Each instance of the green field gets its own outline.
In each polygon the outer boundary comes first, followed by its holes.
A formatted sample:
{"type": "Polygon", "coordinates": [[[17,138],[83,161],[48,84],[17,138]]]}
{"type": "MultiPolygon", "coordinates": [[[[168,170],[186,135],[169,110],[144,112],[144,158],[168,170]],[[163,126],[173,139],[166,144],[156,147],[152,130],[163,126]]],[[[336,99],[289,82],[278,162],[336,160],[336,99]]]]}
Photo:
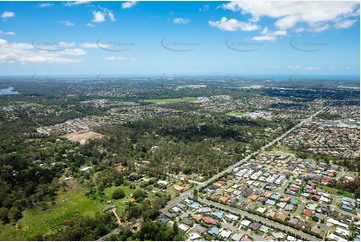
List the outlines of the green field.
{"type": "Polygon", "coordinates": [[[126,186],[118,186],[120,187],[112,186],[114,187],[106,188],[104,191],[105,196],[104,197],[105,203],[107,200],[111,200],[113,204],[117,206],[117,212],[120,217],[121,217],[121,215],[125,210],[127,206],[126,207],[126,202],[129,202],[131,197],[130,194],[134,192],[137,189],[130,189],[130,187],[126,186]],[[125,197],[121,199],[115,200],[111,198],[114,191],[115,190],[119,188],[121,188],[124,192],[125,193],[125,197]]]}
{"type": "Polygon", "coordinates": [[[229,112],[225,114],[229,116],[242,117],[244,113],[242,112],[229,112]]]}
{"type": "Polygon", "coordinates": [[[197,98],[195,97],[185,97],[183,98],[164,99],[148,99],[140,100],[141,102],[154,103],[163,102],[167,103],[184,102],[193,102],[197,100],[197,98]]]}
{"type": "Polygon", "coordinates": [[[329,193],[334,194],[340,196],[348,197],[354,199],[354,194],[351,193],[346,191],[339,190],[335,188],[331,188],[323,185],[319,185],[318,187],[328,192],[329,193]]]}
{"type": "Polygon", "coordinates": [[[123,201],[129,201],[129,194],[135,190],[125,186],[121,186],[127,196],[120,200],[116,200],[111,199],[111,195],[116,187],[107,188],[105,191],[104,201],[88,199],[85,195],[86,190],[73,181],[69,181],[70,187],[64,192],[61,188],[55,200],[56,204],[54,205],[49,205],[49,208],[45,211],[43,211],[39,208],[26,209],[23,213],[23,218],[19,220],[16,225],[9,224],[5,225],[0,224],[0,240],[27,240],[37,235],[43,235],[54,231],[73,219],[82,216],[93,216],[97,213],[103,213],[103,209],[107,206],[107,200],[113,200],[113,204],[117,205],[118,210],[117,211],[119,215],[125,210],[126,206],[123,201]]]}

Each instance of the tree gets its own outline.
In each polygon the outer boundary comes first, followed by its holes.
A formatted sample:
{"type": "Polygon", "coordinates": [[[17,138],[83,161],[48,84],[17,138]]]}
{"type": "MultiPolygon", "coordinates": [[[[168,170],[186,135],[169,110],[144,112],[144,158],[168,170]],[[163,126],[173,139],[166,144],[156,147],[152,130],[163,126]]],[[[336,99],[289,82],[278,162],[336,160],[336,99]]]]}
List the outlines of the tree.
{"type": "Polygon", "coordinates": [[[193,167],[186,167],[183,169],[183,173],[186,175],[187,175],[191,174],[193,169],[191,168],[193,167]]]}
{"type": "Polygon", "coordinates": [[[9,210],[7,208],[3,207],[1,208],[0,209],[0,221],[1,219],[4,223],[8,223],[9,222],[8,213],[9,215],[9,210]]]}
{"type": "Polygon", "coordinates": [[[142,201],[145,197],[146,196],[146,192],[145,191],[141,189],[137,189],[136,192],[135,190],[132,196],[134,198],[138,201],[142,201]]]}
{"type": "Polygon", "coordinates": [[[22,216],[22,215],[21,211],[17,208],[16,207],[12,207],[9,212],[8,215],[8,217],[14,221],[15,221],[19,220],[22,216]]]}
{"type": "Polygon", "coordinates": [[[125,197],[125,194],[123,190],[121,189],[116,189],[112,194],[112,198],[115,199],[120,199],[125,197]]]}
{"type": "Polygon", "coordinates": [[[193,197],[195,201],[198,201],[198,191],[199,190],[195,189],[193,191],[193,197]]]}

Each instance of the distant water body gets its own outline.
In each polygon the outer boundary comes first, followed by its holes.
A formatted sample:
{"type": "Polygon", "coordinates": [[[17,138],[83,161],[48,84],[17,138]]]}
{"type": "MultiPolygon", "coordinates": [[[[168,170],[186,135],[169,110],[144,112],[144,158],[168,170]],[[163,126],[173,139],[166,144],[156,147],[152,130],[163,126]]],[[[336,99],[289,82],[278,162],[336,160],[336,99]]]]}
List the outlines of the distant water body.
{"type": "Polygon", "coordinates": [[[13,87],[9,87],[5,89],[0,89],[0,95],[8,95],[15,94],[19,94],[19,93],[18,91],[14,91],[14,88],[13,87]]]}

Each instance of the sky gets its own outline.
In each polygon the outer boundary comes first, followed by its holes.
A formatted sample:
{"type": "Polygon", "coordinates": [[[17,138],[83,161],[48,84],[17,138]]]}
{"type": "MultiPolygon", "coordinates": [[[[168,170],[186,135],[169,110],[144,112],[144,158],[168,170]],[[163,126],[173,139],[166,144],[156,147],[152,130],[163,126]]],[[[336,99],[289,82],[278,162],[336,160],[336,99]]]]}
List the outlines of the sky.
{"type": "Polygon", "coordinates": [[[153,75],[282,75],[360,76],[360,28],[359,3],[350,1],[328,2],[298,2],[286,1],[276,2],[254,1],[230,2],[94,2],[83,1],[62,2],[1,2],[0,3],[0,75],[130,75],[134,76],[153,75]]]}

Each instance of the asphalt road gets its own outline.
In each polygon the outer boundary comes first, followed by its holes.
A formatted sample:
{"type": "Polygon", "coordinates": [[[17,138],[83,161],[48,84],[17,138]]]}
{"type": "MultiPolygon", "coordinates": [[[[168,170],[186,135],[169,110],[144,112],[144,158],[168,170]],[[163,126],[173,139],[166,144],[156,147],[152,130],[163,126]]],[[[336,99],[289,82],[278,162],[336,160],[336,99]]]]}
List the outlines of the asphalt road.
{"type": "Polygon", "coordinates": [[[267,225],[275,227],[275,226],[283,230],[288,231],[289,231],[306,239],[310,241],[318,241],[319,239],[315,237],[305,233],[301,231],[274,221],[245,211],[235,208],[231,207],[211,201],[203,199],[199,199],[199,201],[205,204],[215,206],[223,210],[244,217],[246,216],[255,221],[259,221],[266,224],[267,225]]]}
{"type": "Polygon", "coordinates": [[[118,227],[118,229],[116,229],[108,234],[98,239],[97,241],[102,241],[106,240],[109,236],[114,235],[120,234],[118,233],[121,231],[118,227]]]}

